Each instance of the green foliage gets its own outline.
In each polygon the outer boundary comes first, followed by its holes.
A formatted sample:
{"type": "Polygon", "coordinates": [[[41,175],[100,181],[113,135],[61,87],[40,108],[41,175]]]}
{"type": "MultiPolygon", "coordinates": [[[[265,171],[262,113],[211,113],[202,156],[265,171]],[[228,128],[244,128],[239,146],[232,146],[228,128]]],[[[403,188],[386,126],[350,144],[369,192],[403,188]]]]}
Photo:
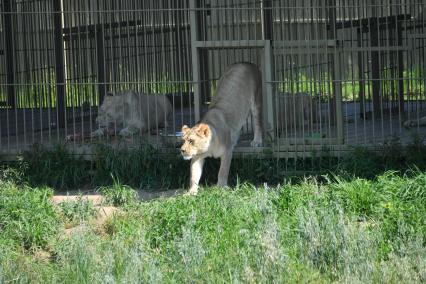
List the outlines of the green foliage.
{"type": "Polygon", "coordinates": [[[322,73],[319,79],[315,79],[302,72],[294,73],[292,77],[284,76],[281,81],[278,85],[278,89],[280,92],[297,93],[322,94],[322,96],[329,97],[329,94],[333,94],[333,87],[331,83],[330,77],[328,73],[322,73]]]}
{"type": "Polygon", "coordinates": [[[64,145],[58,144],[51,150],[46,149],[38,145],[34,145],[31,151],[25,153],[23,161],[21,163],[21,168],[24,170],[27,181],[32,184],[41,185],[46,185],[55,188],[76,188],[85,185],[90,181],[90,177],[87,164],[79,157],[70,154],[64,145]]]}
{"type": "Polygon", "coordinates": [[[4,164],[4,165],[0,164],[0,182],[2,183],[6,183],[8,182],[16,184],[20,183],[25,180],[24,175],[25,171],[15,164],[13,165],[8,164],[4,164]]]}
{"type": "MultiPolygon", "coordinates": [[[[43,84],[24,85],[16,87],[16,98],[17,108],[39,108],[54,107],[57,105],[56,86],[56,75],[53,69],[42,71],[38,71],[36,76],[44,79],[43,84]]],[[[86,78],[78,78],[74,79],[69,83],[65,85],[66,89],[66,107],[80,107],[85,102],[89,103],[93,108],[99,106],[99,99],[97,87],[97,82],[88,77],[86,78]]],[[[155,94],[176,93],[181,92],[185,94],[189,92],[192,87],[186,83],[177,83],[170,79],[170,75],[166,73],[164,74],[152,74],[146,78],[134,78],[129,80],[133,82],[142,81],[150,83],[143,83],[141,88],[143,92],[155,94]]],[[[119,73],[127,78],[132,78],[135,74],[119,63],[118,67],[119,73]]],[[[139,88],[142,84],[127,83],[123,82],[120,86],[121,89],[132,89],[139,88]]],[[[0,88],[0,101],[7,101],[7,94],[0,88]]]]}
{"type": "MultiPolygon", "coordinates": [[[[279,92],[300,93],[306,93],[314,95],[321,94],[321,98],[326,100],[332,98],[330,94],[334,93],[333,89],[332,78],[328,72],[322,72],[319,77],[313,77],[305,72],[288,72],[281,78],[281,82],[277,84],[279,92]]],[[[423,70],[420,68],[411,68],[413,69],[403,71],[403,84],[404,100],[410,100],[417,99],[425,91],[425,83],[423,79],[423,70]]],[[[362,86],[357,74],[350,72],[344,76],[342,83],[342,97],[343,101],[359,101],[362,86]]],[[[383,80],[381,83],[383,94],[393,100],[398,100],[395,96],[395,92],[398,88],[399,81],[395,79],[394,70],[388,68],[381,71],[381,77],[383,80]]],[[[372,91],[372,80],[364,80],[364,94],[367,94],[366,101],[370,99],[372,91]]]]}
{"type": "Polygon", "coordinates": [[[388,169],[390,168],[395,169],[404,167],[405,161],[405,157],[404,148],[400,142],[398,137],[393,137],[393,138],[383,144],[381,151],[382,152],[381,159],[382,157],[384,167],[388,169]]]}
{"type": "Polygon", "coordinates": [[[126,146],[114,148],[110,146],[101,144],[97,145],[95,149],[95,164],[94,166],[96,170],[93,179],[94,184],[112,184],[111,176],[115,177],[119,180],[136,187],[145,188],[166,188],[182,186],[188,180],[189,174],[188,168],[182,166],[182,157],[172,154],[168,155],[162,154],[151,146],[145,143],[140,143],[137,147],[130,150],[126,146]]]}
{"type": "Polygon", "coordinates": [[[106,232],[111,235],[119,235],[127,238],[131,237],[138,236],[142,230],[143,222],[142,224],[141,219],[145,217],[140,213],[142,212],[131,210],[129,210],[124,212],[112,215],[112,218],[108,219],[105,225],[106,232]]]}
{"type": "Polygon", "coordinates": [[[375,152],[366,149],[362,147],[355,147],[352,152],[348,155],[344,156],[338,164],[339,170],[348,173],[349,175],[369,178],[373,178],[384,170],[384,166],[382,156],[375,152]]]}
{"type": "MultiPolygon", "coordinates": [[[[59,145],[49,150],[35,145],[31,151],[25,153],[23,161],[4,167],[0,173],[0,177],[22,183],[27,183],[34,186],[45,185],[59,189],[68,188],[79,188],[90,185],[95,186],[111,186],[114,182],[112,175],[121,182],[135,188],[152,189],[163,189],[187,187],[189,180],[189,162],[185,161],[177,154],[165,154],[142,142],[135,147],[129,148],[124,145],[110,146],[103,144],[93,145],[95,155],[92,162],[86,161],[80,157],[70,154],[64,145],[59,145]]],[[[311,158],[288,159],[264,158],[259,158],[254,155],[232,159],[229,180],[229,185],[235,185],[240,181],[260,185],[267,183],[271,185],[281,184],[286,181],[300,179],[309,174],[318,175],[333,172],[343,176],[373,179],[378,175],[388,170],[395,170],[402,173],[408,169],[416,168],[421,169],[426,169],[426,150],[420,137],[414,135],[412,143],[404,147],[397,138],[392,139],[385,143],[380,149],[370,150],[360,146],[353,149],[339,158],[332,156],[327,148],[313,154],[311,158]]],[[[220,164],[219,159],[207,159],[200,183],[204,185],[214,185],[217,181],[217,174],[220,164]]]]}
{"type": "Polygon", "coordinates": [[[414,134],[413,137],[412,141],[407,147],[406,152],[406,156],[407,164],[410,166],[414,167],[418,167],[422,169],[426,168],[426,146],[424,143],[425,137],[421,137],[417,134],[414,134]]]}
{"type": "Polygon", "coordinates": [[[61,202],[59,205],[60,211],[66,222],[74,224],[77,224],[81,222],[87,221],[97,215],[97,211],[94,207],[92,202],[86,199],[81,196],[79,196],[76,200],[70,201],[61,202]]]}
{"type": "Polygon", "coordinates": [[[49,199],[53,192],[50,188],[37,188],[33,189],[26,187],[17,187],[15,184],[7,182],[0,182],[0,228],[1,234],[0,239],[3,238],[9,239],[25,248],[38,247],[45,247],[51,237],[55,235],[58,230],[59,220],[57,215],[49,199]]]}
{"type": "MultiPolygon", "coordinates": [[[[170,93],[175,93],[182,92],[187,93],[190,89],[191,88],[189,84],[172,82],[174,80],[170,80],[168,73],[163,75],[160,78],[151,83],[145,84],[144,89],[145,92],[149,94],[170,93]]],[[[148,79],[145,81],[153,81],[152,79],[148,79]]]]}
{"type": "MultiPolygon", "coordinates": [[[[104,234],[99,236],[90,228],[48,245],[52,256],[43,262],[38,261],[35,253],[26,253],[7,243],[10,235],[0,237],[0,282],[7,282],[17,279],[21,282],[35,281],[41,283],[100,283],[191,282],[202,283],[209,282],[292,283],[299,282],[328,283],[332,282],[343,283],[421,283],[426,281],[426,218],[426,173],[418,171],[410,171],[404,175],[388,172],[371,180],[359,178],[343,178],[336,175],[318,178],[307,178],[296,183],[286,183],[277,187],[258,187],[248,184],[238,184],[232,189],[202,188],[196,197],[182,196],[143,203],[135,203],[124,211],[114,215],[106,222],[104,234]]],[[[43,207],[32,208],[33,215],[38,215],[43,207]]]]}
{"type": "Polygon", "coordinates": [[[121,184],[119,180],[112,177],[113,181],[112,186],[102,187],[101,186],[100,191],[103,195],[107,203],[116,206],[133,205],[131,204],[135,203],[138,197],[137,192],[129,186],[121,184]]]}

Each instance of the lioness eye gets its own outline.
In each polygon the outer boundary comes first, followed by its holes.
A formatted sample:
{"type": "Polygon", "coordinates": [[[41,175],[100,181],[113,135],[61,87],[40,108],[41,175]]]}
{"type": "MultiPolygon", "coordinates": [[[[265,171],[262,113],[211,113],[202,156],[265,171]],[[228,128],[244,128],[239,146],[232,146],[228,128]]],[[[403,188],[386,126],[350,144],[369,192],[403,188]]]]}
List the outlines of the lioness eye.
{"type": "Polygon", "coordinates": [[[194,141],[191,139],[189,140],[189,144],[193,144],[194,141]]]}

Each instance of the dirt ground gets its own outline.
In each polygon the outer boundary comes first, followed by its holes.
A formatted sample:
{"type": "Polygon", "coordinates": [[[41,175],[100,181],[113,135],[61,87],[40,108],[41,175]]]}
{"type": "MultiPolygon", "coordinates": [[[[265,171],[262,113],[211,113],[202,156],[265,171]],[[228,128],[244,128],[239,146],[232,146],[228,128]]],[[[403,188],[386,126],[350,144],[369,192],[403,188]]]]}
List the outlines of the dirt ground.
{"type": "MultiPolygon", "coordinates": [[[[73,234],[81,232],[89,228],[93,229],[101,234],[105,227],[105,224],[108,219],[115,214],[119,214],[121,210],[119,208],[111,206],[105,204],[103,196],[94,190],[88,190],[84,191],[74,190],[75,191],[60,192],[56,192],[51,199],[54,205],[58,205],[63,202],[74,201],[80,198],[85,199],[90,201],[98,212],[97,216],[87,223],[71,226],[65,228],[63,236],[68,237],[73,234]]],[[[183,190],[152,191],[138,190],[138,194],[140,202],[145,202],[160,198],[169,198],[183,193],[183,190]]]]}
{"type": "MultiPolygon", "coordinates": [[[[97,206],[103,203],[103,199],[102,195],[95,190],[86,190],[82,191],[76,190],[71,191],[63,192],[55,192],[54,196],[52,197],[52,201],[55,205],[65,201],[71,201],[76,200],[81,197],[90,201],[96,206],[97,206]]],[[[153,191],[141,190],[137,191],[140,201],[145,202],[156,199],[161,198],[166,198],[176,196],[184,193],[184,190],[180,189],[176,190],[153,191]]]]}

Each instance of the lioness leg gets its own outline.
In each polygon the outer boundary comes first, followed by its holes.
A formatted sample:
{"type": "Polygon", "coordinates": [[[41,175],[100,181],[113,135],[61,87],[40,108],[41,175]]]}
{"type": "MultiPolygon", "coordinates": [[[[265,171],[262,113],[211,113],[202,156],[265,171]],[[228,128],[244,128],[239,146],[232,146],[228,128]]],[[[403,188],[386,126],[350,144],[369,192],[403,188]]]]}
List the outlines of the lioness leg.
{"type": "Polygon", "coordinates": [[[263,141],[262,136],[262,130],[261,111],[261,105],[257,102],[256,101],[252,103],[251,110],[254,122],[254,137],[251,143],[252,148],[253,147],[258,147],[262,146],[263,141]]]}
{"type": "Polygon", "coordinates": [[[199,158],[195,159],[195,158],[191,160],[191,185],[190,189],[188,193],[192,195],[193,195],[197,194],[199,185],[199,181],[201,177],[202,173],[203,166],[204,162],[204,158],[199,158]]]}
{"type": "Polygon", "coordinates": [[[232,157],[232,151],[225,153],[221,158],[221,162],[219,171],[218,176],[218,180],[217,185],[221,187],[226,187],[227,185],[228,177],[231,163],[232,157]]]}
{"type": "Polygon", "coordinates": [[[120,136],[125,137],[130,136],[136,133],[137,133],[138,130],[139,129],[133,126],[128,126],[128,127],[121,129],[119,133],[120,136]]]}
{"type": "Polygon", "coordinates": [[[105,132],[106,128],[100,128],[96,130],[91,133],[91,137],[96,137],[103,136],[105,132]]]}

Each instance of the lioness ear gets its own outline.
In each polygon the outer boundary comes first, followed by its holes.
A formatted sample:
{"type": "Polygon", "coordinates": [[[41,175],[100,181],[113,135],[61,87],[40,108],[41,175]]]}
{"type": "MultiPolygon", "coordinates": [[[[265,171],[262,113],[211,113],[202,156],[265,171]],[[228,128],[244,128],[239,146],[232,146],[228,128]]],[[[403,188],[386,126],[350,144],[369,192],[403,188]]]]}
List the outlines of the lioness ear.
{"type": "Polygon", "coordinates": [[[182,133],[184,134],[190,129],[187,125],[183,125],[182,128],[182,133]]]}
{"type": "Polygon", "coordinates": [[[200,123],[198,126],[197,130],[197,134],[201,136],[202,137],[208,137],[210,134],[210,128],[207,124],[203,123],[200,123]]]}

